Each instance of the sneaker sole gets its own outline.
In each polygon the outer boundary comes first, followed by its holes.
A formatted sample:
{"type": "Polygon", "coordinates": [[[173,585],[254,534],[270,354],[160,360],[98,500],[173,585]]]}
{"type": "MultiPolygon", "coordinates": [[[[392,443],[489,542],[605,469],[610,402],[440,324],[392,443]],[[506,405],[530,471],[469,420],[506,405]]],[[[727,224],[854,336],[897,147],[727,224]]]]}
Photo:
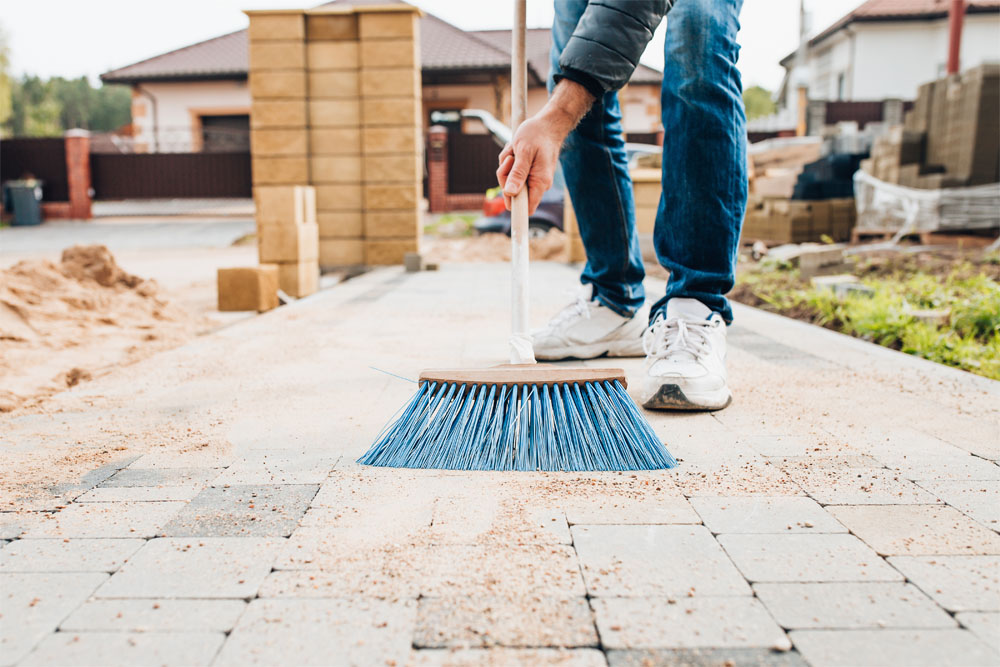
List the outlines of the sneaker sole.
{"type": "Polygon", "coordinates": [[[643,408],[655,410],[694,411],[712,411],[724,409],[732,403],[732,396],[727,388],[706,394],[688,397],[678,384],[663,384],[655,394],[643,403],[643,408]]]}
{"type": "Polygon", "coordinates": [[[644,353],[639,343],[638,348],[635,343],[621,343],[617,345],[609,345],[605,343],[586,345],[572,346],[556,352],[547,352],[535,350],[536,359],[547,361],[557,361],[574,359],[583,360],[594,359],[602,357],[643,357],[644,353]]]}

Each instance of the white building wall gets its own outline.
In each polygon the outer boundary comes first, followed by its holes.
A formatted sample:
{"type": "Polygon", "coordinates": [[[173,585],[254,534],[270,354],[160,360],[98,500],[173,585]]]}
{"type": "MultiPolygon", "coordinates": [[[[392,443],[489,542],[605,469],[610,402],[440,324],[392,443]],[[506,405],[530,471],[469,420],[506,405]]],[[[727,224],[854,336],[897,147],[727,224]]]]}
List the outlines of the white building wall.
{"type": "Polygon", "coordinates": [[[149,150],[157,150],[161,152],[184,152],[196,148],[200,139],[197,118],[203,115],[226,115],[249,114],[251,99],[246,81],[208,81],[204,82],[152,83],[142,84],[138,90],[133,89],[132,114],[137,143],[149,150]],[[156,99],[155,115],[149,95],[156,99]],[[154,121],[157,128],[156,141],[154,141],[154,121]]]}

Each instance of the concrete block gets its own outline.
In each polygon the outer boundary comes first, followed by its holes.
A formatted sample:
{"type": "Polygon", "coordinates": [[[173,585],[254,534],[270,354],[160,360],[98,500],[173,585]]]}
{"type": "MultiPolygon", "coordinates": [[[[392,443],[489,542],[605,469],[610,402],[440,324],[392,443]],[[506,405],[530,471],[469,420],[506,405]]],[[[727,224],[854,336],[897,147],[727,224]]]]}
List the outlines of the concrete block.
{"type": "Polygon", "coordinates": [[[404,127],[390,127],[364,128],[362,132],[362,143],[364,152],[366,156],[378,154],[418,154],[422,152],[422,143],[421,130],[413,125],[404,127]]]}
{"type": "Polygon", "coordinates": [[[364,161],[364,179],[366,183],[410,183],[422,180],[424,169],[423,155],[412,154],[410,155],[382,155],[366,157],[364,161]]]}
{"type": "Polygon", "coordinates": [[[358,100],[347,100],[311,99],[309,103],[309,123],[311,127],[354,127],[359,125],[360,119],[360,106],[358,100]]]}
{"type": "Polygon", "coordinates": [[[835,517],[880,554],[887,555],[937,555],[956,554],[973,555],[1000,554],[1000,535],[979,524],[951,507],[943,505],[881,505],[859,506],[846,505],[827,508],[835,517]]]}
{"type": "Polygon", "coordinates": [[[315,223],[315,190],[312,186],[292,185],[276,185],[274,186],[258,186],[254,188],[254,194],[256,209],[256,218],[258,225],[265,224],[302,224],[315,223]]]}
{"type": "Polygon", "coordinates": [[[286,293],[297,298],[307,296],[318,291],[319,269],[316,261],[301,261],[303,262],[281,263],[277,264],[279,271],[279,286],[286,293]]]}
{"type": "Polygon", "coordinates": [[[230,631],[247,606],[242,600],[95,600],[91,599],[82,605],[60,624],[60,630],[66,632],[91,632],[95,631],[118,632],[187,632],[210,631],[225,632],[230,631]]]}
{"type": "Polygon", "coordinates": [[[362,126],[418,126],[420,122],[420,99],[413,97],[385,97],[383,98],[367,98],[362,100],[362,126]]]}
{"type": "Polygon", "coordinates": [[[889,559],[890,564],[899,570],[914,584],[941,606],[952,612],[971,611],[987,611],[1000,612],[1000,556],[898,556],[889,559]]]}
{"type": "Polygon", "coordinates": [[[92,489],[74,500],[78,503],[102,503],[136,501],[186,501],[191,499],[201,490],[201,486],[186,485],[182,486],[119,487],[101,487],[92,489]]]}
{"type": "Polygon", "coordinates": [[[895,504],[933,504],[937,501],[934,496],[921,489],[914,483],[901,478],[898,474],[881,468],[863,469],[825,470],[815,468],[789,469],[788,474],[813,498],[819,502],[828,505],[895,504]]]}
{"type": "Polygon", "coordinates": [[[209,665],[225,640],[224,633],[194,632],[187,633],[105,632],[90,632],[74,634],[60,632],[46,637],[25,661],[23,665],[113,665],[148,664],[209,665]]]}
{"type": "Polygon", "coordinates": [[[312,14],[306,16],[307,38],[309,42],[324,41],[349,41],[358,39],[358,20],[356,15],[352,13],[342,13],[340,14],[312,14]]]}
{"type": "Polygon", "coordinates": [[[323,70],[350,70],[357,69],[359,65],[359,56],[357,43],[350,41],[323,41],[319,42],[311,42],[306,45],[307,60],[310,71],[323,70]]]}
{"type": "Polygon", "coordinates": [[[250,43],[249,48],[249,67],[251,72],[258,72],[274,70],[300,70],[306,66],[306,52],[301,41],[278,41],[274,42],[266,42],[250,43]]]}
{"type": "Polygon", "coordinates": [[[318,184],[323,183],[360,183],[362,179],[362,156],[314,156],[310,158],[311,176],[311,182],[318,184]]]}
{"type": "Polygon", "coordinates": [[[415,208],[411,210],[389,211],[366,211],[364,215],[364,237],[369,238],[391,238],[408,237],[417,238],[420,233],[420,212],[415,208]]]}
{"type": "Polygon", "coordinates": [[[317,211],[353,211],[362,209],[362,185],[319,185],[315,187],[316,195],[316,205],[317,211]]]}
{"type": "Polygon", "coordinates": [[[262,263],[293,262],[313,261],[318,259],[318,247],[319,229],[316,223],[298,225],[294,224],[266,224],[258,226],[258,240],[259,258],[262,263]]]}
{"type": "Polygon", "coordinates": [[[340,457],[339,454],[332,454],[320,451],[261,450],[251,452],[238,459],[213,481],[214,486],[231,485],[301,484],[319,484],[325,481],[340,457]]]}
{"type": "Polygon", "coordinates": [[[365,264],[365,242],[360,238],[321,238],[319,245],[319,264],[324,267],[335,267],[356,266],[365,264]]]}
{"type": "Polygon", "coordinates": [[[251,71],[249,77],[249,88],[253,98],[304,98],[306,94],[306,71],[301,69],[276,71],[256,70],[251,71]]]}
{"type": "Polygon", "coordinates": [[[141,538],[154,536],[186,504],[181,502],[132,502],[100,504],[96,503],[71,504],[25,532],[25,538],[141,538]]]}
{"type": "Polygon", "coordinates": [[[849,665],[926,667],[988,665],[995,665],[997,658],[987,645],[967,631],[956,629],[935,629],[867,630],[801,630],[792,632],[790,637],[809,665],[849,665]]]}
{"type": "Polygon", "coordinates": [[[309,132],[309,148],[312,155],[361,155],[361,129],[356,127],[348,128],[311,128],[309,132]]]}
{"type": "Polygon", "coordinates": [[[174,537],[272,537],[289,536],[306,510],[319,487],[315,484],[266,484],[262,485],[237,485],[215,486],[204,489],[162,530],[164,535],[174,537]]]}
{"type": "Polygon", "coordinates": [[[250,42],[270,40],[303,40],[305,36],[305,17],[301,11],[291,11],[289,12],[270,12],[266,13],[258,12],[249,12],[250,22],[248,34],[250,42]]]}
{"type": "Polygon", "coordinates": [[[254,156],[252,160],[253,184],[299,184],[308,182],[308,162],[306,156],[278,156],[258,157],[254,156]]]}
{"type": "Polygon", "coordinates": [[[764,496],[732,497],[706,497],[694,497],[690,501],[707,526],[713,533],[842,533],[848,530],[834,519],[815,501],[809,498],[797,496],[768,497],[764,496]]]}
{"type": "Polygon", "coordinates": [[[418,13],[410,11],[404,12],[368,12],[359,14],[359,32],[361,39],[414,38],[418,32],[418,13]]]}
{"type": "Polygon", "coordinates": [[[363,68],[416,67],[419,62],[418,42],[411,38],[364,41],[359,43],[360,65],[363,68]]]}
{"type": "Polygon", "coordinates": [[[292,156],[303,155],[308,152],[308,132],[304,127],[300,129],[257,129],[251,130],[251,153],[260,156],[292,156]]]}
{"type": "Polygon", "coordinates": [[[364,216],[361,210],[352,211],[322,211],[317,214],[320,238],[360,238],[365,234],[364,225],[364,216]]]}
{"type": "Polygon", "coordinates": [[[967,612],[956,615],[956,618],[962,626],[968,629],[977,637],[989,645],[996,653],[1000,654],[1000,613],[992,612],[967,612]]]}
{"type": "Polygon", "coordinates": [[[324,71],[309,71],[308,78],[309,94],[311,98],[317,99],[324,98],[357,98],[359,94],[359,76],[357,70],[336,70],[324,71]]]}
{"type": "Polygon", "coordinates": [[[934,494],[938,498],[975,520],[994,530],[1000,530],[1000,483],[992,481],[930,480],[920,481],[920,486],[934,494]]]}
{"type": "Polygon", "coordinates": [[[140,539],[82,539],[24,539],[18,540],[0,550],[0,572],[114,572],[146,542],[140,539]]]}
{"type": "Polygon", "coordinates": [[[238,268],[220,268],[217,273],[218,293],[218,310],[223,311],[254,311],[263,312],[277,307],[278,271],[274,265],[263,265],[265,266],[238,268]]]}
{"type": "Polygon", "coordinates": [[[902,579],[901,575],[887,564],[855,536],[843,534],[761,534],[728,534],[719,536],[718,540],[743,575],[752,582],[771,581],[777,582],[854,581],[897,581],[902,579]]]}
{"type": "Polygon", "coordinates": [[[417,237],[402,239],[365,240],[365,263],[369,265],[400,265],[404,263],[406,254],[420,251],[417,237]]]}
{"type": "MultiPolygon", "coordinates": [[[[688,667],[751,666],[784,667],[809,667],[799,654],[793,651],[778,652],[768,648],[712,648],[703,647],[687,649],[612,649],[607,652],[607,666],[612,667],[646,667],[684,665],[688,667]]],[[[601,666],[606,665],[602,658],[601,666]]]]}
{"type": "Polygon", "coordinates": [[[302,100],[254,100],[251,109],[251,128],[287,128],[298,129],[306,127],[307,123],[306,102],[302,100]]]}
{"type": "Polygon", "coordinates": [[[657,210],[657,206],[641,205],[636,205],[635,215],[637,231],[642,234],[652,234],[655,226],[655,221],[657,210]]]}
{"type": "Polygon", "coordinates": [[[407,272],[413,273],[421,271],[423,268],[423,258],[420,253],[413,252],[409,253],[406,253],[404,257],[404,265],[407,272]]]}
{"type": "Polygon", "coordinates": [[[205,485],[219,474],[220,469],[212,467],[174,468],[146,468],[130,467],[122,470],[99,485],[107,488],[205,485]]]}
{"type": "Polygon", "coordinates": [[[361,95],[366,98],[377,97],[396,97],[405,96],[421,99],[421,75],[418,69],[411,67],[390,67],[392,68],[368,69],[360,70],[360,79],[361,95]]]}
{"type": "Polygon", "coordinates": [[[366,210],[407,209],[416,210],[419,205],[421,193],[419,183],[384,185],[376,184],[364,184],[364,201],[366,210]]]}

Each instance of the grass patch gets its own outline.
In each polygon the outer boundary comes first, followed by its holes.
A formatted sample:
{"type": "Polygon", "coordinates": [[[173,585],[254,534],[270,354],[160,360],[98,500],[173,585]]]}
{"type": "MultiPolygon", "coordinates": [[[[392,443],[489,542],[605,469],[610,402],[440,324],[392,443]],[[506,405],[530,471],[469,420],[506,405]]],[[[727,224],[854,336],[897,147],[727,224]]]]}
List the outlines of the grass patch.
{"type": "Polygon", "coordinates": [[[424,233],[433,236],[459,237],[472,236],[476,232],[473,224],[480,214],[476,213],[447,213],[428,217],[424,225],[424,233]]]}
{"type": "Polygon", "coordinates": [[[740,271],[732,297],[737,301],[810,322],[904,352],[991,378],[1000,380],[1000,260],[996,255],[982,256],[976,257],[878,257],[862,260],[855,268],[855,275],[875,292],[870,296],[858,294],[840,298],[829,291],[816,289],[794,269],[772,265],[747,263],[740,271]]]}

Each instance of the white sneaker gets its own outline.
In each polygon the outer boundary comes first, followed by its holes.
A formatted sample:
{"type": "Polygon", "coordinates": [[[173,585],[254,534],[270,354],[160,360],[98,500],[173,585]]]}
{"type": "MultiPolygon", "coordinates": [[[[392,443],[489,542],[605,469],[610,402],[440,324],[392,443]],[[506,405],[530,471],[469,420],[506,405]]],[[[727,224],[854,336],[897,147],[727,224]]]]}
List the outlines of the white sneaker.
{"type": "Polygon", "coordinates": [[[595,299],[593,285],[584,285],[576,300],[556,315],[547,326],[532,333],[536,358],[543,360],[557,360],[570,358],[589,359],[605,355],[613,357],[637,357],[643,355],[642,337],[648,317],[644,308],[630,318],[620,315],[595,299]]]}
{"type": "Polygon", "coordinates": [[[726,327],[722,317],[697,300],[689,298],[674,298],[668,302],[665,316],[661,315],[649,326],[642,339],[646,354],[645,375],[641,391],[642,404],[649,409],[682,410],[717,410],[728,406],[733,398],[727,385],[726,356],[726,327]]]}

